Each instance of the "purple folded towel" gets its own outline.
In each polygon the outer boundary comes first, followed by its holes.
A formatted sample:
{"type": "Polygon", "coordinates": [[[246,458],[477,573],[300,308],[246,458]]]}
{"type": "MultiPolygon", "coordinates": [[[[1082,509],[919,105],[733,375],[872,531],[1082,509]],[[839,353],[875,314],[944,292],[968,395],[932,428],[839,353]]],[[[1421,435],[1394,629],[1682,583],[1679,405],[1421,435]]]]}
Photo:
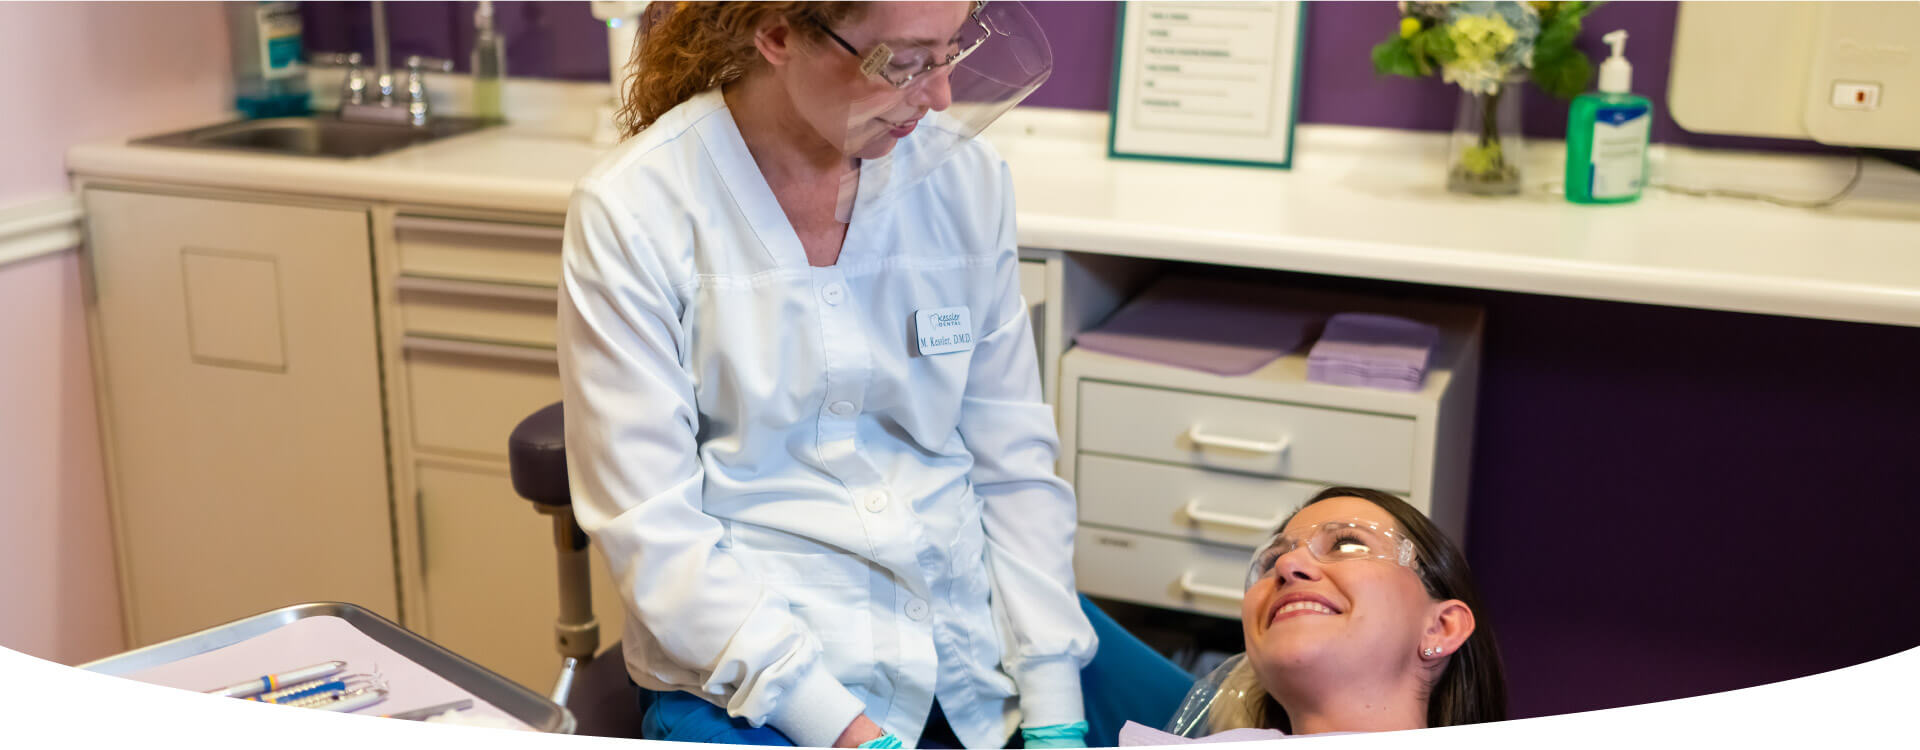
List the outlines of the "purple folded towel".
{"type": "Polygon", "coordinates": [[[1079,334],[1075,344],[1096,351],[1230,376],[1245,375],[1294,350],[1311,338],[1324,315],[1294,308],[1276,300],[1272,287],[1229,281],[1174,278],[1162,280],[1113,315],[1101,328],[1079,334]]]}
{"type": "Polygon", "coordinates": [[[1439,332],[1436,326],[1393,316],[1361,313],[1343,313],[1329,317],[1323,334],[1310,351],[1308,361],[1308,379],[1314,382],[1402,391],[1420,390],[1433,350],[1439,341],[1439,332]]]}

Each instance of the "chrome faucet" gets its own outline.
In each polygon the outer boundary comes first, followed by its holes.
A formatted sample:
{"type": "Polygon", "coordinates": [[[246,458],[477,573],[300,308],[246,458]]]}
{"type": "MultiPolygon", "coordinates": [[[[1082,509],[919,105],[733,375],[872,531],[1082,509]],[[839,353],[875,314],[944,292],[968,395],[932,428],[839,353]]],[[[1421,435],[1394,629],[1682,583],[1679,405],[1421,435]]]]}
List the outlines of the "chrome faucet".
{"type": "Polygon", "coordinates": [[[369,92],[369,84],[360,53],[316,53],[316,60],[348,67],[341,91],[338,114],[344,120],[402,123],[422,128],[429,123],[431,110],[423,72],[428,68],[447,72],[452,70],[452,61],[415,55],[406,58],[407,74],[404,105],[396,96],[395,78],[390,62],[390,52],[385,10],[383,0],[373,0],[370,4],[374,39],[375,77],[372,82],[373,92],[369,92]],[[378,93],[370,102],[369,93],[378,93]]]}

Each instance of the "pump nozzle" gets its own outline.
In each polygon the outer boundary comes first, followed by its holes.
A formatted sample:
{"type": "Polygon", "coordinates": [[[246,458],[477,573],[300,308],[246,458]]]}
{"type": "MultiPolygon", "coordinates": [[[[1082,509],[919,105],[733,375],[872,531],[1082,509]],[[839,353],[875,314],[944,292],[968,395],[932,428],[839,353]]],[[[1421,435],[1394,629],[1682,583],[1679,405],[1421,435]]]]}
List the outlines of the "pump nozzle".
{"type": "Polygon", "coordinates": [[[1602,36],[1602,40],[1611,47],[1611,55],[1601,64],[1599,74],[1599,90],[1608,93],[1629,93],[1631,80],[1631,66],[1623,54],[1628,34],[1625,30],[1615,30],[1602,36]]]}
{"type": "Polygon", "coordinates": [[[1624,58],[1624,46],[1628,36],[1626,30],[1615,30],[1602,36],[1602,41],[1611,47],[1611,54],[1610,58],[1624,58]]]}

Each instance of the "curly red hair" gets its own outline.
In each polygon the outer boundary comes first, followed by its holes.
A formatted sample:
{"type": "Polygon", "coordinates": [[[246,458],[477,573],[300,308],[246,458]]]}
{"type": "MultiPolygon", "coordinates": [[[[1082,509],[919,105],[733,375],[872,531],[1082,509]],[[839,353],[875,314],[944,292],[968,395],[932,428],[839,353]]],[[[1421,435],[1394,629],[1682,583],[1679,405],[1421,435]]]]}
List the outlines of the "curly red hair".
{"type": "Polygon", "coordinates": [[[624,135],[630,137],[652,124],[661,115],[705,90],[733,81],[764,63],[753,41],[757,30],[771,20],[782,17],[803,39],[825,40],[819,29],[858,18],[866,10],[862,2],[677,2],[662,11],[648,10],[649,22],[633,57],[638,69],[625,78],[627,94],[618,118],[624,135]]]}

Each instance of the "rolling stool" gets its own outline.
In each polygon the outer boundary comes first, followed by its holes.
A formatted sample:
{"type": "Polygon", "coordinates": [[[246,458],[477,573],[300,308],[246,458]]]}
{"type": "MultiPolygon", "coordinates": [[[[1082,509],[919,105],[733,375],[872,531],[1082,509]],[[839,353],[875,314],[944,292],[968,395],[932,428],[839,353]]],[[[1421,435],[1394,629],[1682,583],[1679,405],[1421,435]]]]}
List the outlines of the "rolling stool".
{"type": "Polygon", "coordinates": [[[573,517],[567,472],[562,404],[557,402],[530,414],[511,432],[508,449],[511,479],[516,493],[533,503],[535,510],[551,518],[558,565],[559,618],[555,622],[555,646],[564,660],[550,699],[575,713],[578,735],[640,738],[640,718],[618,641],[598,655],[599,627],[593,613],[587,537],[573,517]]]}

